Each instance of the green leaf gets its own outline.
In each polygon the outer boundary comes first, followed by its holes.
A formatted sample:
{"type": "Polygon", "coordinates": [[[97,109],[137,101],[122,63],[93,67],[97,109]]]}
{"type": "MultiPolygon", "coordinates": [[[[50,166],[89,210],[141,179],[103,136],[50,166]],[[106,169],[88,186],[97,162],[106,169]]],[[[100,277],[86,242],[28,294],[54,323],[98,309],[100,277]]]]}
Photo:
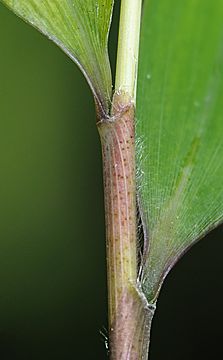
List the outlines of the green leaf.
{"type": "Polygon", "coordinates": [[[79,65],[85,75],[102,110],[107,112],[109,107],[112,87],[110,67],[107,50],[107,41],[113,5],[113,0],[31,0],[0,0],[7,6],[23,19],[35,27],[53,41],[74,61],[79,65]]]}
{"type": "Polygon", "coordinates": [[[143,287],[150,300],[156,298],[163,280],[170,269],[181,255],[196,241],[222,221],[223,217],[223,22],[223,2],[219,0],[145,0],[144,4],[141,39],[137,107],[137,121],[136,130],[138,142],[137,148],[139,178],[138,179],[138,188],[142,211],[142,217],[147,226],[149,245],[146,256],[146,263],[143,281],[143,287]]]}

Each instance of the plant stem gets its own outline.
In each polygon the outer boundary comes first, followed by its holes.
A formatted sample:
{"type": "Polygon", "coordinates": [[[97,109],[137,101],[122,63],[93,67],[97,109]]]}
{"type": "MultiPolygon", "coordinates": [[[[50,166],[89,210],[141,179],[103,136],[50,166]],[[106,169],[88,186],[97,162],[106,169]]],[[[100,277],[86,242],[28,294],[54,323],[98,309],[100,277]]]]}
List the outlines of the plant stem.
{"type": "Polygon", "coordinates": [[[119,28],[118,50],[117,57],[115,87],[115,92],[123,92],[129,94],[135,104],[136,95],[137,75],[138,63],[139,41],[141,18],[142,0],[122,0],[121,4],[121,8],[119,28]]]}
{"type": "Polygon", "coordinates": [[[139,286],[137,278],[137,235],[136,202],[135,159],[134,120],[134,106],[130,98],[125,94],[114,94],[111,118],[101,119],[98,123],[98,127],[101,139],[102,147],[104,175],[105,208],[106,220],[107,248],[107,261],[109,308],[110,352],[110,360],[137,360],[146,359],[148,350],[150,327],[154,311],[154,307],[149,305],[139,286]]]}
{"type": "Polygon", "coordinates": [[[136,284],[137,280],[136,222],[136,197],[135,174],[135,159],[134,128],[133,123],[134,109],[131,101],[127,106],[127,98],[119,95],[114,95],[112,115],[109,119],[101,119],[98,124],[99,133],[101,138],[103,159],[104,179],[105,209],[106,222],[107,244],[108,280],[109,304],[109,321],[112,325],[121,297],[126,289],[136,284]]]}
{"type": "Polygon", "coordinates": [[[137,69],[142,0],[122,0],[121,7],[119,38],[117,59],[115,92],[113,98],[111,112],[106,118],[101,118],[99,113],[98,129],[101,137],[103,160],[106,225],[107,259],[109,310],[110,360],[138,360],[147,359],[151,323],[154,312],[154,305],[149,305],[140,287],[138,280],[137,233],[136,188],[135,153],[135,134],[134,121],[136,97],[137,69]]]}

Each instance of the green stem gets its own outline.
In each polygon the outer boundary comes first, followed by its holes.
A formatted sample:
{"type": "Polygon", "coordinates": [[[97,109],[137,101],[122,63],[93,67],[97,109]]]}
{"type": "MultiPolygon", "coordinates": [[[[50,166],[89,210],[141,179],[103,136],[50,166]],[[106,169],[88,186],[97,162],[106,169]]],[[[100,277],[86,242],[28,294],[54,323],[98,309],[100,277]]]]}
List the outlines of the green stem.
{"type": "Polygon", "coordinates": [[[115,90],[117,92],[123,92],[128,94],[132,99],[135,103],[136,95],[137,76],[138,62],[139,42],[141,18],[142,0],[122,0],[121,4],[121,8],[119,30],[118,48],[116,69],[115,90]]]}

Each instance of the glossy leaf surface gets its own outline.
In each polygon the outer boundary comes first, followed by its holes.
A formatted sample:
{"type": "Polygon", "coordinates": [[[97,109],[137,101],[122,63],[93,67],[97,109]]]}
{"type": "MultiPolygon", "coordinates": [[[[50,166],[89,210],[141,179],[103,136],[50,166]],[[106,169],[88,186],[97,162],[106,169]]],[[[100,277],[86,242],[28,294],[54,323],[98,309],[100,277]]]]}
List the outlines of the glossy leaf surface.
{"type": "Polygon", "coordinates": [[[109,107],[110,98],[112,86],[110,68],[107,51],[107,41],[113,5],[113,0],[32,0],[0,0],[24,20],[32,25],[53,41],[79,65],[84,73],[98,101],[104,110],[107,111],[109,107]]]}
{"type": "Polygon", "coordinates": [[[136,130],[138,141],[138,167],[139,171],[138,186],[144,220],[147,224],[149,245],[143,282],[144,288],[150,300],[156,297],[164,277],[182,253],[209,230],[218,225],[223,220],[223,21],[223,2],[219,0],[189,0],[185,1],[173,0],[144,0],[140,53],[136,130]]]}

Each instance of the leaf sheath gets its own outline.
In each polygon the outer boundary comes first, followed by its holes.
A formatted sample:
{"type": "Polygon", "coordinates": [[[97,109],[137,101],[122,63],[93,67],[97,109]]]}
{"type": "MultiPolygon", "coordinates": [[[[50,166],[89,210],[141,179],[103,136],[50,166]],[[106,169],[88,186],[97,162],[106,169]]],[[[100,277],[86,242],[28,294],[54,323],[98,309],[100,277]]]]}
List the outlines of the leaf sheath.
{"type": "Polygon", "coordinates": [[[107,243],[108,292],[109,296],[109,319],[110,341],[110,350],[111,360],[133,360],[144,359],[148,351],[150,328],[154,310],[149,306],[145,297],[139,288],[137,276],[138,276],[137,241],[136,206],[135,154],[134,115],[134,106],[129,97],[122,93],[114,95],[112,112],[111,116],[106,119],[99,120],[98,125],[102,146],[104,177],[104,185],[107,243]]]}

